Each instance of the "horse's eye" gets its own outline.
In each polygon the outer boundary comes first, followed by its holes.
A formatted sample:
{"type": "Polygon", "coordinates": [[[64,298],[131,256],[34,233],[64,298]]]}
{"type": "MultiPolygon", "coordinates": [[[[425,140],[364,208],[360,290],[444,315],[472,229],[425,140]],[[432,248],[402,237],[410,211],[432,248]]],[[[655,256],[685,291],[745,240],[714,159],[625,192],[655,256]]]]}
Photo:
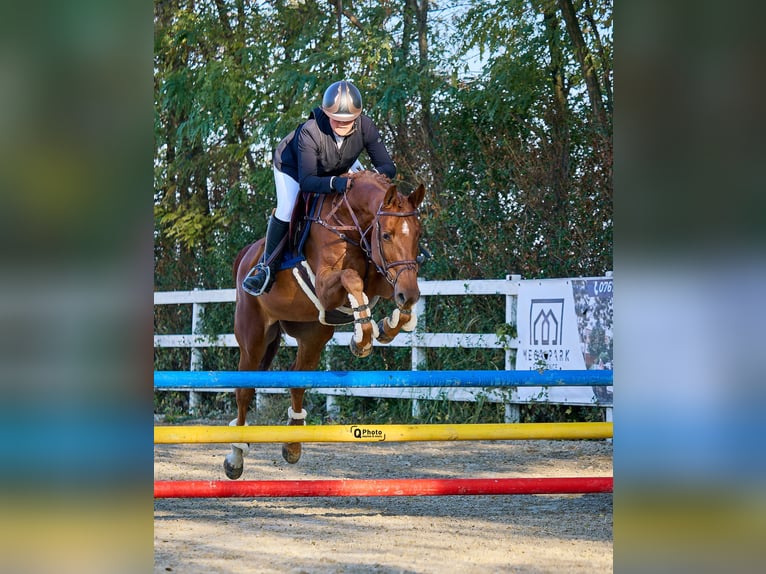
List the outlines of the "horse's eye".
{"type": "Polygon", "coordinates": [[[392,236],[391,234],[387,232],[383,232],[381,236],[383,241],[387,241],[388,242],[392,240],[392,236]]]}

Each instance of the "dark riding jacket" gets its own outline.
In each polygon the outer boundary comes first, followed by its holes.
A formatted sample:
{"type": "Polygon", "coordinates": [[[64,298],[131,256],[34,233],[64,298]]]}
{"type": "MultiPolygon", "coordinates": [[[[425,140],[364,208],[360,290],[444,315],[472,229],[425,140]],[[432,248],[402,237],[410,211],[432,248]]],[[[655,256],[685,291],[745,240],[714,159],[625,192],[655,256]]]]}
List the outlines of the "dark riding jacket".
{"type": "Polygon", "coordinates": [[[396,174],[396,168],[382,140],[377,128],[368,116],[360,115],[355,121],[354,128],[338,148],[328,117],[319,107],[312,111],[307,121],[302,124],[282,140],[274,152],[274,167],[299,182],[301,191],[313,193],[330,193],[334,191],[331,185],[331,178],[346,173],[358,158],[362,151],[366,150],[375,169],[393,179],[396,174]]]}

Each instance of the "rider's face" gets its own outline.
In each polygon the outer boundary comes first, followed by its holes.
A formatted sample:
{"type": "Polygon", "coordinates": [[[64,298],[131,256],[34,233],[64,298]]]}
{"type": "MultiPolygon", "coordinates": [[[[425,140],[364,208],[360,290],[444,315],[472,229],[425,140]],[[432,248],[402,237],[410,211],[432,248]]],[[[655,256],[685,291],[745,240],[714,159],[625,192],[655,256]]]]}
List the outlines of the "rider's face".
{"type": "Polygon", "coordinates": [[[330,118],[330,123],[331,127],[336,134],[342,137],[349,135],[353,130],[354,124],[354,120],[346,121],[340,121],[330,118]]]}

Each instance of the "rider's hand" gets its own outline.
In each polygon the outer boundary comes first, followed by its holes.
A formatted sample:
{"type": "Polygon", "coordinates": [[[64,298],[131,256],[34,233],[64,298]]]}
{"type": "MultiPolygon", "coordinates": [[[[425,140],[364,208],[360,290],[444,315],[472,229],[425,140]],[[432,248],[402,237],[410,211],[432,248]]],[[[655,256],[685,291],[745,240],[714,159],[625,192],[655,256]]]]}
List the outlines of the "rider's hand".
{"type": "Polygon", "coordinates": [[[344,193],[351,189],[352,185],[352,181],[350,178],[340,177],[334,177],[331,181],[332,188],[336,191],[340,193],[344,193]]]}

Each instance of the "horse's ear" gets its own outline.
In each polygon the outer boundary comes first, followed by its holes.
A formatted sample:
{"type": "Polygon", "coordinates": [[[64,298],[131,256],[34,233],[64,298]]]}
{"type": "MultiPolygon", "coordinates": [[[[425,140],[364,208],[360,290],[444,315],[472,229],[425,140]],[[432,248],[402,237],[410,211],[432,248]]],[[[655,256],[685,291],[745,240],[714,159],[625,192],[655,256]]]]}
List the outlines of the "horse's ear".
{"type": "Polygon", "coordinates": [[[425,192],[425,186],[421,183],[416,190],[412,192],[409,196],[409,198],[415,208],[416,208],[420,205],[424,198],[425,192]]]}
{"type": "Polygon", "coordinates": [[[390,185],[388,189],[384,198],[383,205],[386,209],[392,208],[397,197],[398,193],[396,186],[390,185]]]}

